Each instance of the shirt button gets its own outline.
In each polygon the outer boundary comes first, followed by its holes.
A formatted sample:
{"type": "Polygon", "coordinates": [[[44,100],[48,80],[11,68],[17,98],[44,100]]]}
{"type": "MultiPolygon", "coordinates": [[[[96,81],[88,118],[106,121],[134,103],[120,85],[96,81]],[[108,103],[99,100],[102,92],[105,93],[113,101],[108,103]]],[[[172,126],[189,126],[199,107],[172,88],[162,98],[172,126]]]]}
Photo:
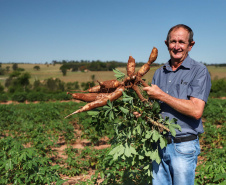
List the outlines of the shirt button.
{"type": "Polygon", "coordinates": [[[168,81],[171,82],[171,80],[168,81]]]}
{"type": "Polygon", "coordinates": [[[165,92],[168,93],[168,91],[165,92]]]}

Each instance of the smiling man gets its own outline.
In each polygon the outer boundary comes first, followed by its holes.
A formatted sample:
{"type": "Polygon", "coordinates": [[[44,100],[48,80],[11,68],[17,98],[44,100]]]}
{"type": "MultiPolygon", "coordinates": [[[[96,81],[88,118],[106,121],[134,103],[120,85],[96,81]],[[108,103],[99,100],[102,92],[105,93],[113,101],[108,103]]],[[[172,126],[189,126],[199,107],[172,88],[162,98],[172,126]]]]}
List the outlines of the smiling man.
{"type": "Polygon", "coordinates": [[[152,86],[143,88],[147,93],[151,99],[159,100],[163,118],[169,117],[171,119],[176,118],[177,120],[176,124],[180,125],[182,130],[181,132],[177,130],[176,137],[173,137],[169,134],[166,138],[168,142],[167,147],[160,151],[161,158],[161,162],[158,166],[154,161],[153,166],[153,185],[194,185],[195,171],[197,160],[200,150],[198,135],[204,132],[201,117],[203,113],[204,107],[207,101],[211,86],[211,81],[209,73],[206,67],[202,64],[197,62],[188,56],[195,43],[193,40],[193,32],[191,28],[183,24],[179,24],[171,28],[168,33],[165,43],[168,49],[170,56],[170,60],[155,72],[152,82],[152,86]]]}

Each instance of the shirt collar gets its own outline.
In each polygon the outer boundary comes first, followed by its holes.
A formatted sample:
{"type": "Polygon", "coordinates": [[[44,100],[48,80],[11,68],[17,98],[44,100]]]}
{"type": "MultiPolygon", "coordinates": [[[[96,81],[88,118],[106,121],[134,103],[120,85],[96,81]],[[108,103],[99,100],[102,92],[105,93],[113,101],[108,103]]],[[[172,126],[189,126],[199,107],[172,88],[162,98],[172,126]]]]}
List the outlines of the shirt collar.
{"type": "MultiPolygon", "coordinates": [[[[181,65],[178,69],[181,68],[185,68],[190,69],[191,67],[191,59],[189,55],[188,55],[184,61],[183,61],[181,65]]],[[[164,64],[163,68],[167,69],[168,71],[172,71],[172,69],[170,65],[170,59],[168,62],[164,64]]]]}

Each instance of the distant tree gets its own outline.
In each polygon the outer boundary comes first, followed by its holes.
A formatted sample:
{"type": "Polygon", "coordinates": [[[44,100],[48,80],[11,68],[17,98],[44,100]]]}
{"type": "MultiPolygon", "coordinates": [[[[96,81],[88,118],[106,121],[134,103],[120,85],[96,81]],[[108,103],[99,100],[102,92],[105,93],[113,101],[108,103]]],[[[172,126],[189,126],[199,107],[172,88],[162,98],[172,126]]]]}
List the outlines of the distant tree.
{"type": "Polygon", "coordinates": [[[6,71],[9,72],[10,70],[10,66],[6,66],[6,71]]]}
{"type": "Polygon", "coordinates": [[[67,65],[65,64],[61,66],[60,69],[63,74],[63,76],[66,76],[67,70],[71,68],[67,65]]]}
{"type": "Polygon", "coordinates": [[[2,69],[0,66],[0,75],[4,75],[5,73],[5,69],[2,69]]]}
{"type": "Polygon", "coordinates": [[[3,84],[2,86],[0,82],[0,93],[3,93],[4,91],[4,87],[3,84]]]}
{"type": "Polygon", "coordinates": [[[63,76],[66,76],[67,70],[66,68],[63,68],[61,69],[63,76]]]}
{"type": "Polygon", "coordinates": [[[15,72],[18,68],[18,64],[16,63],[14,63],[12,67],[12,68],[15,72]]]}
{"type": "Polygon", "coordinates": [[[29,84],[29,80],[31,77],[31,75],[30,74],[26,72],[27,73],[20,73],[19,71],[15,71],[13,72],[8,76],[10,77],[5,80],[5,87],[8,87],[8,89],[10,92],[21,91],[27,91],[28,89],[29,84]]]}
{"type": "Polygon", "coordinates": [[[56,66],[54,65],[58,62],[55,60],[52,61],[53,66],[56,66]]]}
{"type": "Polygon", "coordinates": [[[40,66],[37,66],[37,65],[33,67],[33,69],[38,71],[39,69],[40,71],[40,66]]]}

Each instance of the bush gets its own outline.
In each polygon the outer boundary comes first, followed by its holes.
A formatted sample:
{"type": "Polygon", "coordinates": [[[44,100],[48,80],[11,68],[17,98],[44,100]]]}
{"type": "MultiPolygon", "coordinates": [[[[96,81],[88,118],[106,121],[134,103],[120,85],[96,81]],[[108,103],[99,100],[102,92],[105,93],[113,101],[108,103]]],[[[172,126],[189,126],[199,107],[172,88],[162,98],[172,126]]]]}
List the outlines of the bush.
{"type": "Polygon", "coordinates": [[[30,92],[27,96],[27,100],[31,102],[38,101],[48,101],[49,99],[49,95],[42,92],[30,92]]]}
{"type": "Polygon", "coordinates": [[[0,95],[0,102],[7,102],[8,100],[8,96],[6,94],[2,93],[0,95]]]}
{"type": "Polygon", "coordinates": [[[26,101],[27,97],[27,93],[23,92],[17,92],[13,94],[12,99],[14,101],[22,102],[26,101]]]}
{"type": "Polygon", "coordinates": [[[79,90],[79,82],[77,81],[75,82],[70,82],[66,83],[66,90],[79,90]]]}
{"type": "Polygon", "coordinates": [[[213,80],[212,83],[210,94],[211,97],[221,97],[226,96],[226,79],[215,79],[217,80],[213,80]]]}
{"type": "Polygon", "coordinates": [[[85,83],[84,81],[81,85],[82,89],[85,90],[89,89],[91,87],[95,86],[95,83],[93,82],[87,82],[85,83]]]}
{"type": "Polygon", "coordinates": [[[60,93],[52,94],[51,99],[52,100],[70,100],[71,98],[71,96],[64,92],[60,93]]]}
{"type": "Polygon", "coordinates": [[[2,86],[0,82],[0,93],[3,93],[4,91],[4,87],[3,84],[2,86]]]}

